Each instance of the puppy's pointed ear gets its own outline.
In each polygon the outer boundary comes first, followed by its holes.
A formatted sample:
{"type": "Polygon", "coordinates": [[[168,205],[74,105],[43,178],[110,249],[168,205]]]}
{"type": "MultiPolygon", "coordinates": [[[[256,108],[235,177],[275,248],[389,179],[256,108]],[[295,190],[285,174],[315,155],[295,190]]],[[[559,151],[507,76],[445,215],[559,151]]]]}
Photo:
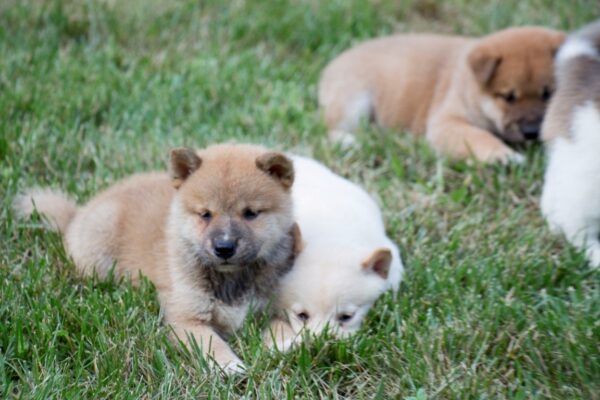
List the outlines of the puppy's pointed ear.
{"type": "Polygon", "coordinates": [[[285,189],[289,189],[292,185],[294,180],[294,169],[292,161],[282,153],[276,152],[268,152],[256,158],[256,166],[261,170],[265,172],[278,181],[285,189]]]}
{"type": "Polygon", "coordinates": [[[365,260],[362,263],[363,270],[369,272],[373,272],[379,275],[382,279],[387,279],[392,260],[392,254],[390,250],[386,248],[381,248],[376,250],[365,260]]]}
{"type": "Polygon", "coordinates": [[[177,148],[170,151],[170,173],[172,181],[172,185],[177,189],[181,186],[184,181],[195,171],[199,168],[202,162],[201,158],[196,153],[194,150],[187,148],[177,148]]]}
{"type": "Polygon", "coordinates": [[[502,61],[501,57],[493,54],[485,47],[481,46],[477,46],[472,49],[468,56],[468,62],[470,67],[481,86],[486,86],[490,81],[502,61]]]}
{"type": "Polygon", "coordinates": [[[302,251],[304,249],[305,245],[304,240],[303,242],[301,231],[298,224],[294,223],[291,230],[291,234],[293,241],[294,246],[293,247],[293,253],[294,257],[298,256],[302,251]]]}

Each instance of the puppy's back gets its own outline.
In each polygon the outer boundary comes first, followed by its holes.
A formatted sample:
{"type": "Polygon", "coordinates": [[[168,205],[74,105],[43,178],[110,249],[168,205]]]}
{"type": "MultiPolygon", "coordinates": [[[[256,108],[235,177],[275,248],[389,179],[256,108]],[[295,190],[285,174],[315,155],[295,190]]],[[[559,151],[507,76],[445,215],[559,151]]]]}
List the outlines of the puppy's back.
{"type": "MultiPolygon", "coordinates": [[[[373,198],[359,186],[337,175],[321,164],[313,160],[298,156],[292,156],[296,172],[296,179],[293,190],[294,212],[304,240],[307,245],[300,255],[293,276],[302,275],[298,268],[306,268],[308,272],[312,267],[311,260],[330,260],[330,263],[320,261],[319,266],[327,265],[335,270],[343,259],[350,264],[359,265],[362,260],[378,248],[388,248],[392,253],[392,262],[387,280],[389,287],[396,291],[402,278],[403,267],[398,247],[387,237],[381,210],[373,198]]],[[[336,276],[335,271],[328,271],[336,276]]],[[[319,274],[326,273],[321,270],[319,274]]]]}
{"type": "Polygon", "coordinates": [[[366,97],[374,110],[371,118],[386,127],[403,126],[416,133],[424,131],[426,119],[440,79],[445,80],[465,47],[475,39],[465,37],[428,34],[399,34],[388,37],[379,38],[367,41],[347,50],[334,59],[323,71],[319,86],[319,103],[324,111],[326,123],[330,129],[335,128],[347,112],[348,102],[358,97],[366,97]],[[403,101],[409,95],[412,101],[403,101]]]}
{"type": "Polygon", "coordinates": [[[113,265],[118,276],[128,274],[136,285],[138,281],[140,272],[147,276],[159,289],[168,286],[168,276],[160,270],[166,261],[165,234],[164,229],[170,202],[174,192],[167,173],[146,173],[131,176],[100,193],[78,211],[65,236],[66,247],[80,269],[85,273],[89,273],[93,270],[101,276],[106,276],[113,265]]]}
{"type": "Polygon", "coordinates": [[[338,176],[316,161],[303,157],[293,156],[296,173],[296,181],[293,189],[294,209],[296,217],[300,223],[303,237],[307,239],[313,235],[318,237],[322,240],[329,237],[338,239],[343,236],[344,238],[379,237],[384,230],[382,215],[376,203],[366,192],[356,185],[338,176]]]}

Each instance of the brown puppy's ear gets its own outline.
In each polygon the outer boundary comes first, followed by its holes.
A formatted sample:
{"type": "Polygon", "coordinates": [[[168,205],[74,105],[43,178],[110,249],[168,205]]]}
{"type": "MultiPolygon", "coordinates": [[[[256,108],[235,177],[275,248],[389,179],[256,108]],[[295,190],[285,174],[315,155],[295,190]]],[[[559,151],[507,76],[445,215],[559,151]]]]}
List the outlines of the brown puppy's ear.
{"type": "Polygon", "coordinates": [[[283,154],[278,152],[268,152],[256,158],[256,166],[261,170],[265,172],[280,182],[285,189],[289,189],[292,185],[294,180],[294,169],[292,161],[283,154]]]}
{"type": "Polygon", "coordinates": [[[478,46],[471,51],[468,57],[468,62],[470,67],[479,83],[483,86],[487,85],[492,78],[497,68],[503,59],[499,56],[492,55],[485,47],[478,46]]]}
{"type": "Polygon", "coordinates": [[[387,279],[392,259],[392,254],[390,250],[386,248],[381,248],[376,250],[364,261],[362,263],[363,270],[371,272],[374,272],[384,279],[387,279]]]}
{"type": "Polygon", "coordinates": [[[294,246],[293,247],[293,253],[294,257],[298,256],[302,251],[304,249],[305,245],[304,240],[303,242],[301,231],[298,224],[294,223],[291,230],[291,234],[293,239],[294,246]]]}
{"type": "Polygon", "coordinates": [[[196,154],[194,150],[187,148],[177,148],[170,151],[170,173],[172,181],[172,185],[177,189],[181,186],[184,181],[195,171],[199,168],[202,162],[201,158],[196,154]]]}

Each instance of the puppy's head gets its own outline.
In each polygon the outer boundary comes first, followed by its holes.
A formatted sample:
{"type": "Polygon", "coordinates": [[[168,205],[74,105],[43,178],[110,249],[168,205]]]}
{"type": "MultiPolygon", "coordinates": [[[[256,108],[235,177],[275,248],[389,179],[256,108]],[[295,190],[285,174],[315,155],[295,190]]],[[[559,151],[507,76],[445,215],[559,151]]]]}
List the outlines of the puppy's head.
{"type": "Polygon", "coordinates": [[[513,142],[538,139],[540,131],[540,127],[546,107],[554,90],[553,58],[565,38],[565,33],[543,28],[525,27],[507,29],[480,39],[470,52],[467,60],[482,97],[479,101],[481,111],[497,135],[506,141],[513,142]]]}
{"type": "MultiPolygon", "coordinates": [[[[378,297],[388,288],[387,279],[392,259],[392,252],[386,248],[380,248],[375,250],[363,251],[352,249],[342,252],[336,252],[328,257],[326,252],[318,260],[305,257],[306,253],[300,253],[292,270],[283,280],[280,291],[280,306],[287,315],[290,325],[296,334],[306,329],[314,335],[326,330],[338,337],[348,337],[359,329],[365,316],[378,297]],[[357,258],[359,251],[361,256],[357,258]]],[[[308,247],[315,243],[307,243],[308,247]]]]}
{"type": "Polygon", "coordinates": [[[178,191],[171,215],[176,221],[175,233],[187,246],[192,255],[202,266],[222,272],[234,271],[245,265],[256,263],[268,263],[275,258],[279,259],[290,255],[280,254],[287,250],[281,247],[282,238],[290,233],[293,223],[290,189],[294,179],[294,171],[292,161],[281,153],[268,151],[260,147],[247,145],[218,145],[196,152],[189,149],[176,149],[171,151],[171,175],[173,184],[178,191]]]}

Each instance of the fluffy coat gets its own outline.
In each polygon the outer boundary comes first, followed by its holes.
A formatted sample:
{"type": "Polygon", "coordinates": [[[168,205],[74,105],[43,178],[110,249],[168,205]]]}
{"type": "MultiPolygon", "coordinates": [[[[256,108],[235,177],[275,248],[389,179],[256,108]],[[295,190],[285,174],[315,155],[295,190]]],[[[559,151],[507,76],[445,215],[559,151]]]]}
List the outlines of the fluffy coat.
{"type": "Polygon", "coordinates": [[[187,149],[176,149],[171,152],[171,172],[134,175],[116,184],[99,194],[80,208],[62,193],[41,189],[33,190],[16,200],[15,207],[22,216],[29,216],[35,209],[46,218],[50,226],[63,233],[64,243],[78,270],[84,275],[96,274],[105,278],[113,267],[116,277],[127,276],[137,285],[140,273],[150,279],[157,288],[165,317],[175,336],[189,345],[193,340],[227,372],[240,371],[244,365],[223,339],[239,328],[251,307],[261,307],[269,301],[280,279],[292,266],[298,232],[294,225],[290,190],[294,177],[293,164],[282,154],[249,145],[218,145],[197,152],[187,149]]]}
{"type": "Polygon", "coordinates": [[[267,344],[285,350],[301,337],[300,333],[305,329],[313,333],[319,333],[326,327],[337,336],[347,336],[357,331],[371,306],[382,293],[391,288],[396,293],[402,277],[403,267],[398,248],[386,235],[381,211],[373,199],[357,185],[337,175],[321,164],[313,160],[292,155],[296,172],[296,180],[292,193],[295,210],[295,217],[302,233],[303,247],[297,257],[292,271],[283,278],[276,304],[280,317],[274,321],[266,335],[267,344]]]}
{"type": "Polygon", "coordinates": [[[600,19],[571,36],[558,53],[556,65],[558,84],[558,90],[549,108],[547,117],[543,125],[543,137],[547,144],[548,160],[541,202],[542,211],[552,229],[557,232],[562,232],[571,243],[583,250],[594,267],[600,267],[600,19]]]}
{"type": "Polygon", "coordinates": [[[565,37],[562,32],[536,27],[510,28],[481,38],[424,34],[402,34],[371,40],[348,50],[333,60],[323,71],[319,87],[319,101],[332,139],[353,142],[353,134],[362,119],[373,121],[384,127],[409,130],[416,134],[424,134],[435,150],[442,154],[456,158],[474,157],[483,162],[524,161],[523,157],[504,143],[537,138],[546,103],[554,87],[553,68],[553,56],[565,37]]]}

